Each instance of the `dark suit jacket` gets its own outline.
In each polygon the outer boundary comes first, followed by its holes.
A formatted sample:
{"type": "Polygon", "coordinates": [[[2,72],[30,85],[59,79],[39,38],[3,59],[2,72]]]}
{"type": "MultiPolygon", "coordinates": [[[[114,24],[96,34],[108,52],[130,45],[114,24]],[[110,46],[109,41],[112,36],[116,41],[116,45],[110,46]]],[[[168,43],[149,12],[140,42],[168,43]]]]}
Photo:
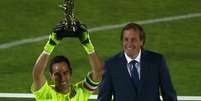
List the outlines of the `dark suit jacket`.
{"type": "Polygon", "coordinates": [[[141,66],[140,73],[141,71],[140,87],[136,87],[131,80],[130,76],[127,69],[127,62],[123,52],[121,52],[113,57],[107,60],[105,64],[104,69],[105,69],[102,82],[99,89],[98,101],[111,101],[111,98],[113,94],[114,100],[115,101],[160,101],[160,91],[161,89],[161,94],[163,98],[163,101],[177,101],[176,93],[171,82],[171,79],[168,70],[168,68],[162,55],[153,52],[142,50],[141,59],[141,66]]]}

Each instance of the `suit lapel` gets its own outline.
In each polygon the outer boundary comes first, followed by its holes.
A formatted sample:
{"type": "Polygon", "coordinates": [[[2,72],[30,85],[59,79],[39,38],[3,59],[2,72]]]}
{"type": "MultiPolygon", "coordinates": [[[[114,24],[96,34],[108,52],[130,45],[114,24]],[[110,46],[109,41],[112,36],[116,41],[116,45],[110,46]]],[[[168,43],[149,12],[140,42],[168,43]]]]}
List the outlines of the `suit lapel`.
{"type": "Polygon", "coordinates": [[[121,52],[119,56],[120,61],[119,59],[120,63],[121,62],[119,67],[121,67],[121,71],[122,69],[123,73],[126,77],[125,80],[126,78],[126,82],[127,80],[129,84],[126,85],[130,88],[131,86],[133,92],[134,91],[135,93],[135,88],[136,90],[135,85],[132,81],[127,68],[127,61],[123,52],[121,52]]]}
{"type": "Polygon", "coordinates": [[[140,78],[139,92],[141,92],[143,83],[146,76],[145,72],[148,66],[147,62],[148,64],[146,57],[146,53],[143,49],[142,51],[141,57],[140,62],[141,60],[140,65],[140,74],[141,80],[140,78]]]}
{"type": "Polygon", "coordinates": [[[146,51],[142,50],[141,58],[140,61],[141,61],[140,64],[140,78],[141,76],[139,88],[137,90],[135,85],[132,81],[131,78],[127,69],[127,61],[123,52],[120,52],[119,55],[119,60],[118,60],[120,63],[120,70],[122,70],[123,75],[125,75],[126,79],[125,77],[126,81],[128,81],[127,87],[132,88],[132,91],[135,92],[138,90],[138,92],[139,94],[142,90],[143,85],[142,87],[144,81],[147,76],[145,75],[148,75],[144,72],[146,72],[148,68],[146,67],[149,67],[149,60],[147,59],[147,55],[146,51]]]}

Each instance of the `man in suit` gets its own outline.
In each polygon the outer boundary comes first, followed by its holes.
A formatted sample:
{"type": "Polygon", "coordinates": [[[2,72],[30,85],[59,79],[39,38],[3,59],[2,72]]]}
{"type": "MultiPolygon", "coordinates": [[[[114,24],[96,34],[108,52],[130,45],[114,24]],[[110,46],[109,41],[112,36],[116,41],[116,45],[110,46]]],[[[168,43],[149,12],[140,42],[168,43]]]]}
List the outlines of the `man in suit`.
{"type": "Polygon", "coordinates": [[[142,27],[140,25],[133,23],[128,23],[123,29],[121,33],[122,47],[123,51],[117,54],[106,61],[105,64],[104,69],[105,69],[103,77],[102,82],[99,89],[98,101],[111,101],[113,96],[114,101],[160,101],[160,94],[162,95],[163,101],[177,101],[177,98],[176,93],[172,84],[167,65],[164,58],[161,54],[145,50],[143,48],[145,40],[145,34],[142,27]]]}

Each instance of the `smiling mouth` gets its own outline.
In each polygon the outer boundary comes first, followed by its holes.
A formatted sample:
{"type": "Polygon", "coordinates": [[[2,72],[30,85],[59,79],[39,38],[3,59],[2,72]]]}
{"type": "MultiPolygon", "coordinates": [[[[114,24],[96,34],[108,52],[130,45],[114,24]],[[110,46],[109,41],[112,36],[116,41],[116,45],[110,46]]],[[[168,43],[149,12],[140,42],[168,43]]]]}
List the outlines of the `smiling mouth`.
{"type": "Polygon", "coordinates": [[[64,82],[60,82],[61,85],[66,85],[68,83],[64,82]]]}
{"type": "Polygon", "coordinates": [[[136,48],[133,47],[127,47],[128,50],[132,50],[136,48]]]}
{"type": "Polygon", "coordinates": [[[125,48],[130,49],[136,49],[136,46],[128,46],[125,48]]]}

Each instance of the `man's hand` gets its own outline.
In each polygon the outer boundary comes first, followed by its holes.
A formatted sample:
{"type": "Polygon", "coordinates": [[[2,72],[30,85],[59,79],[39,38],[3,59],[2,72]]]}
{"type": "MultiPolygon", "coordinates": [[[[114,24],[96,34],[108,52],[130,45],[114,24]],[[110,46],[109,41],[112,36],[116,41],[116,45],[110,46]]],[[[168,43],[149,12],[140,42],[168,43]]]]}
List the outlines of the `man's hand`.
{"type": "Polygon", "coordinates": [[[73,31],[73,27],[77,27],[75,26],[69,27],[72,28],[72,29],[70,29],[66,28],[65,23],[64,25],[64,21],[63,21],[58,24],[57,25],[54,29],[53,27],[53,32],[56,33],[57,33],[58,40],[59,38],[60,40],[66,37],[77,37],[77,36],[74,31],[73,31]]]}
{"type": "Polygon", "coordinates": [[[86,26],[82,24],[81,25],[78,21],[77,25],[77,29],[78,27],[76,34],[77,34],[80,41],[83,47],[87,53],[87,54],[91,54],[95,51],[94,48],[94,47],[90,39],[89,32],[87,30],[86,26]]]}
{"type": "Polygon", "coordinates": [[[44,49],[48,54],[52,54],[51,53],[54,49],[61,41],[63,37],[64,31],[64,24],[60,23],[58,25],[57,24],[55,28],[53,28],[53,32],[50,34],[49,39],[44,48],[44,49]]]}
{"type": "Polygon", "coordinates": [[[52,32],[49,37],[49,39],[44,48],[44,52],[45,50],[48,54],[52,54],[51,53],[54,49],[60,42],[62,40],[58,40],[56,33],[52,32]]]}

